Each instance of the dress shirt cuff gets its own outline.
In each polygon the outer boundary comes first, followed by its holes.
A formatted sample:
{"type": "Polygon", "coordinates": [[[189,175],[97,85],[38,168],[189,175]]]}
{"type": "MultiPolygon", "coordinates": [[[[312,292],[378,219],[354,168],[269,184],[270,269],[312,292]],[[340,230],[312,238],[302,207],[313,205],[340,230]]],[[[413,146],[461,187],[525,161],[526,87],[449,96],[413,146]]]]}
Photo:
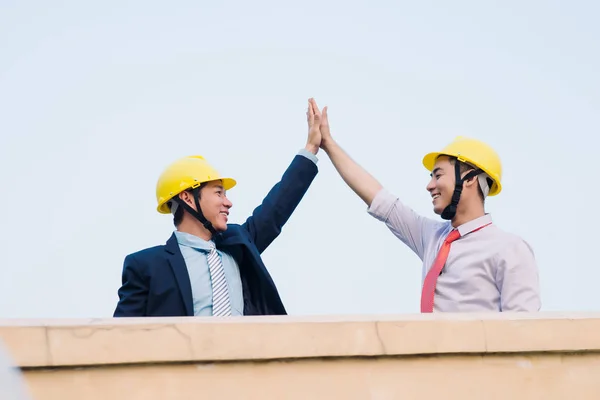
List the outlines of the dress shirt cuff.
{"type": "Polygon", "coordinates": [[[318,162],[318,158],[314,154],[303,148],[297,153],[307,158],[317,165],[318,162]]]}

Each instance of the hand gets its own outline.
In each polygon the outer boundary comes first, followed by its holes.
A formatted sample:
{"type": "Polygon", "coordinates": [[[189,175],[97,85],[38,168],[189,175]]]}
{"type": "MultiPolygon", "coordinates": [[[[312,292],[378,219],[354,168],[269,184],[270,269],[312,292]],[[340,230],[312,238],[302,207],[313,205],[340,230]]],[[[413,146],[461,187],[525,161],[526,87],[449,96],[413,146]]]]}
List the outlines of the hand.
{"type": "Polygon", "coordinates": [[[327,151],[328,146],[334,143],[334,141],[331,135],[329,126],[327,113],[328,107],[326,106],[323,108],[322,115],[315,101],[312,97],[309,101],[315,115],[319,115],[320,125],[321,140],[319,145],[323,150],[327,151]]]}
{"type": "Polygon", "coordinates": [[[327,151],[328,146],[334,143],[333,139],[330,132],[330,127],[328,121],[328,116],[327,112],[328,108],[326,105],[323,109],[322,114],[320,129],[322,137],[320,146],[323,150],[327,151]]]}
{"type": "Polygon", "coordinates": [[[317,106],[315,101],[311,98],[308,102],[307,118],[308,126],[309,130],[307,143],[305,149],[316,155],[320,147],[321,143],[321,132],[320,128],[321,122],[321,114],[317,106]]]}

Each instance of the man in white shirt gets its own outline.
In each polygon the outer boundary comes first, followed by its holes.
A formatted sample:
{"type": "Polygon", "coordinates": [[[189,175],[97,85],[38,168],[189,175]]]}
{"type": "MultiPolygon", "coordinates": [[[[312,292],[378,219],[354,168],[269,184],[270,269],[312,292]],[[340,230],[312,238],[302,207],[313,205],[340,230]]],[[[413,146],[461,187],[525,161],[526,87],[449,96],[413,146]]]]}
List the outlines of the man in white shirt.
{"type": "MultiPolygon", "coordinates": [[[[427,188],[432,197],[434,212],[442,217],[443,221],[434,220],[419,215],[388,191],[372,176],[352,159],[332,138],[325,106],[321,118],[321,147],[329,156],[336,169],[346,183],[368,206],[368,213],[386,224],[392,233],[416,253],[423,262],[423,285],[421,297],[421,312],[474,312],[539,311],[541,305],[539,287],[538,269],[532,249],[524,240],[513,234],[505,232],[492,223],[492,217],[484,211],[485,197],[500,194],[502,169],[500,160],[495,151],[483,142],[460,137],[440,151],[427,154],[422,163],[432,173],[427,188]]],[[[312,107],[320,113],[315,102],[312,107]]]]}

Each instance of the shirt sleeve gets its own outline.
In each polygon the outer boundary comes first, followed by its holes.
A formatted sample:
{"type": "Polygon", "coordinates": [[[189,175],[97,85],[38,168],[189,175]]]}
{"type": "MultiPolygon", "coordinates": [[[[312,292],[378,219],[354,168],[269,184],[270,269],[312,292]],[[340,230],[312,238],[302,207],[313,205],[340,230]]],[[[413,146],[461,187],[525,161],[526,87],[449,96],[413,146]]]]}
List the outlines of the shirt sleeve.
{"type": "Polygon", "coordinates": [[[318,163],[318,159],[315,154],[314,154],[303,148],[297,153],[307,158],[316,164],[318,163]]]}
{"type": "Polygon", "coordinates": [[[433,236],[436,230],[441,227],[443,223],[421,216],[409,207],[400,202],[398,198],[385,189],[381,189],[376,195],[367,211],[373,217],[385,223],[392,233],[416,253],[422,260],[429,241],[433,236]]]}
{"type": "Polygon", "coordinates": [[[506,312],[511,311],[532,312],[536,312],[540,310],[541,306],[538,269],[533,251],[527,242],[519,238],[503,248],[502,252],[497,255],[498,259],[497,281],[501,297],[501,311],[506,312]]]}

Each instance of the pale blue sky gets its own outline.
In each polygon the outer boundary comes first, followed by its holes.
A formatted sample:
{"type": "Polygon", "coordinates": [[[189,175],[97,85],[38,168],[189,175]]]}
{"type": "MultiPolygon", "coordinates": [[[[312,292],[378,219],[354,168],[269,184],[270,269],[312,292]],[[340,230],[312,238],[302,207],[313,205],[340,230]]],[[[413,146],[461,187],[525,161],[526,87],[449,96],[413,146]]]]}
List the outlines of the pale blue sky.
{"type": "MultiPolygon", "coordinates": [[[[123,258],[130,252],[166,242],[172,230],[171,218],[155,213],[155,182],[164,165],[181,156],[200,153],[240,184],[229,193],[234,205],[230,221],[241,223],[281,175],[306,138],[305,100],[313,95],[321,106],[329,105],[333,134],[351,155],[416,211],[435,218],[425,186],[429,175],[420,163],[424,153],[439,149],[459,134],[486,140],[498,150],[504,163],[504,192],[488,201],[488,210],[501,228],[523,236],[535,249],[541,276],[543,310],[597,310],[600,267],[595,253],[597,182],[594,172],[600,126],[599,2],[587,1],[478,2],[474,1],[264,2],[231,1],[218,4],[197,1],[29,2],[0,0],[0,179],[3,189],[0,199],[0,317],[110,317],[116,304],[123,258]]],[[[325,154],[320,152],[319,175],[281,235],[263,255],[290,314],[418,313],[421,261],[380,223],[366,213],[364,205],[342,182],[325,154]]]]}

